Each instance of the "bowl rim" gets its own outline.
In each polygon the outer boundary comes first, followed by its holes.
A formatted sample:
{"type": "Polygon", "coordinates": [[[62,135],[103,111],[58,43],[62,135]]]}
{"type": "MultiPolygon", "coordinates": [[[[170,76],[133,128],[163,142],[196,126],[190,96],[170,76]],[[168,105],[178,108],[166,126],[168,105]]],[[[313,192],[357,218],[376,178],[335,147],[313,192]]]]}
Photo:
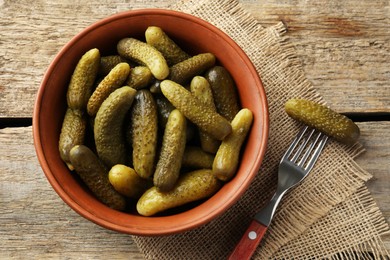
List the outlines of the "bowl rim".
{"type": "MultiPolygon", "coordinates": [[[[263,120],[260,139],[261,138],[263,142],[255,162],[248,172],[256,171],[258,172],[265,155],[268,141],[269,125],[269,120],[268,103],[264,87],[258,74],[251,60],[238,44],[223,31],[207,21],[193,15],[177,11],[167,9],[148,8],[123,11],[112,15],[97,21],[88,26],[74,36],[70,41],[65,44],[55,56],[45,73],[38,90],[34,106],[32,128],[34,145],[39,162],[45,175],[52,187],[65,203],[80,215],[97,224],[108,229],[127,234],[138,235],[157,236],[175,234],[198,227],[208,222],[222,214],[232,206],[243,194],[247,189],[254,178],[257,174],[247,174],[241,181],[241,186],[235,190],[236,196],[225,200],[219,207],[197,218],[190,222],[186,222],[181,225],[177,223],[168,227],[163,227],[163,229],[154,229],[149,227],[148,229],[124,227],[113,222],[100,218],[80,206],[70,195],[65,192],[56,178],[52,173],[52,169],[46,159],[44,149],[42,145],[40,131],[40,117],[41,105],[46,86],[52,72],[65,53],[82,38],[91,31],[114,21],[123,19],[130,16],[155,15],[163,15],[174,16],[188,20],[202,26],[215,33],[220,37],[236,51],[245,62],[251,74],[259,87],[258,90],[262,98],[261,105],[263,120]]],[[[158,222],[160,217],[153,217],[158,222]]]]}

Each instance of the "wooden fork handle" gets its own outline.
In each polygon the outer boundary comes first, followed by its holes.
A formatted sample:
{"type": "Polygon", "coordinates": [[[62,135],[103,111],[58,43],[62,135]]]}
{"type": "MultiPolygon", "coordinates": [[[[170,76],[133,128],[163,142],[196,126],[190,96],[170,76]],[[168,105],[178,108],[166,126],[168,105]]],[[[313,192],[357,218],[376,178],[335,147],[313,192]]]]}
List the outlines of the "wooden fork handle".
{"type": "Polygon", "coordinates": [[[241,260],[250,259],[263,237],[266,232],[268,227],[260,223],[253,219],[251,223],[239,242],[238,243],[233,251],[228,258],[228,260],[241,260]]]}

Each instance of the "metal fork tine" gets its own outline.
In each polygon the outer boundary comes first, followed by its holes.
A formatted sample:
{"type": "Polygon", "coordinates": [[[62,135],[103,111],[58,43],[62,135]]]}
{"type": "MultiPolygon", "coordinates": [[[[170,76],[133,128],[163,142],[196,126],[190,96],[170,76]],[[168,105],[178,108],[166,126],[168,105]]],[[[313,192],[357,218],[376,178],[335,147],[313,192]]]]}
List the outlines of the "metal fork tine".
{"type": "Polygon", "coordinates": [[[309,171],[312,169],[318,158],[327,141],[328,137],[327,135],[321,134],[322,136],[320,141],[314,152],[309,160],[309,162],[304,170],[309,171]]]}
{"type": "Polygon", "coordinates": [[[308,126],[304,126],[306,127],[303,127],[292,142],[287,150],[283,156],[281,160],[282,161],[288,158],[296,147],[301,140],[303,136],[304,136],[306,132],[309,127],[308,126]]]}
{"type": "Polygon", "coordinates": [[[295,153],[295,154],[291,160],[291,162],[295,163],[298,159],[304,149],[307,145],[311,139],[312,136],[315,131],[315,129],[311,129],[311,130],[307,136],[304,136],[303,140],[304,140],[302,144],[299,147],[295,153]]]}
{"type": "MultiPolygon", "coordinates": [[[[288,148],[281,161],[278,168],[278,184],[275,193],[271,199],[254,217],[253,221],[246,232],[246,235],[249,235],[249,239],[253,239],[258,243],[262,238],[265,232],[270,224],[277,207],[286,192],[301,182],[309,173],[315,164],[327,141],[327,136],[321,133],[315,134],[315,129],[308,131],[308,126],[304,126],[288,148]],[[291,154],[294,160],[300,160],[298,164],[290,160],[291,154]],[[301,160],[300,158],[302,153],[304,154],[301,160]],[[255,238],[250,237],[252,233],[255,238]],[[304,167],[305,163],[308,166],[304,167]]],[[[240,240],[245,241],[245,245],[248,246],[247,240],[240,240]]],[[[253,247],[254,250],[257,247],[253,247]]],[[[234,252],[239,252],[235,250],[234,252]]]]}
{"type": "MultiPolygon", "coordinates": [[[[316,146],[318,141],[322,134],[323,133],[318,133],[313,142],[312,140],[308,148],[306,149],[304,154],[300,160],[297,164],[299,166],[304,168],[305,163],[307,159],[311,153],[312,151],[316,146]]],[[[309,138],[308,136],[306,143],[305,141],[305,146],[311,140],[311,136],[309,138]]],[[[314,132],[314,128],[312,132],[313,134],[314,132]]]]}

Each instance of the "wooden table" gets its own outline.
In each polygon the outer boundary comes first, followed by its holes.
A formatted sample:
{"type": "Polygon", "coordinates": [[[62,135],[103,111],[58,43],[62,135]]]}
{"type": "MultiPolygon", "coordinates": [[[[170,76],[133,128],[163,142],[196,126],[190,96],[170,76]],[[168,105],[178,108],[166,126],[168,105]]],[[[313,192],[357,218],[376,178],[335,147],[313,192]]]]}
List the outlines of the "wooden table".
{"type": "MultiPolygon", "coordinates": [[[[164,8],[175,1],[133,0],[128,1],[96,0],[86,1],[64,0],[18,1],[0,0],[0,230],[1,238],[0,258],[33,259],[53,258],[72,259],[143,259],[130,236],[106,230],[84,219],[68,207],[56,194],[44,176],[36,157],[32,139],[31,119],[35,96],[44,73],[54,56],[66,42],[85,27],[106,16],[132,8],[164,8]]],[[[390,104],[390,0],[328,0],[299,1],[293,0],[240,0],[243,6],[266,26],[272,25],[281,20],[288,25],[290,38],[303,62],[303,68],[311,82],[332,108],[340,112],[349,114],[357,121],[362,133],[361,140],[367,151],[356,160],[362,167],[374,175],[368,186],[389,224],[390,222],[390,104]]],[[[390,251],[390,235],[383,238],[386,246],[390,251]]]]}

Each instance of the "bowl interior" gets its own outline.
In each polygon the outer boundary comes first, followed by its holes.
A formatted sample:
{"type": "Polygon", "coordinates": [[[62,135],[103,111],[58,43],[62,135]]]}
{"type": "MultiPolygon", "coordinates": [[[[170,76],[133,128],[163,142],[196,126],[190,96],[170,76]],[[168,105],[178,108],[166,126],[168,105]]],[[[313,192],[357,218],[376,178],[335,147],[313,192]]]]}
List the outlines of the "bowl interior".
{"type": "Polygon", "coordinates": [[[158,235],[171,234],[187,230],[203,224],[222,213],[236,201],[241,196],[257,173],[264,155],[268,136],[268,114],[266,97],[260,80],[251,62],[242,50],[225,34],[210,24],[193,16],[177,12],[165,10],[146,9],[124,12],[107,18],[92,25],[73,38],[59,53],[52,62],[43,80],[38,93],[34,111],[33,122],[34,140],[38,157],[44,172],[54,189],[66,203],[82,216],[104,227],[121,232],[139,235],[158,235]],[[228,70],[237,84],[241,105],[250,109],[254,114],[254,121],[242,154],[241,163],[236,176],[211,198],[183,212],[167,216],[143,217],[133,213],[118,212],[109,208],[95,199],[90,193],[66,167],[59,156],[58,147],[59,135],[66,106],[66,92],[70,77],[80,57],[88,50],[92,48],[98,48],[102,56],[116,53],[116,43],[123,37],[133,37],[144,40],[144,32],[149,25],[159,26],[185,50],[193,54],[205,52],[210,52],[216,55],[218,62],[228,70]]]}

